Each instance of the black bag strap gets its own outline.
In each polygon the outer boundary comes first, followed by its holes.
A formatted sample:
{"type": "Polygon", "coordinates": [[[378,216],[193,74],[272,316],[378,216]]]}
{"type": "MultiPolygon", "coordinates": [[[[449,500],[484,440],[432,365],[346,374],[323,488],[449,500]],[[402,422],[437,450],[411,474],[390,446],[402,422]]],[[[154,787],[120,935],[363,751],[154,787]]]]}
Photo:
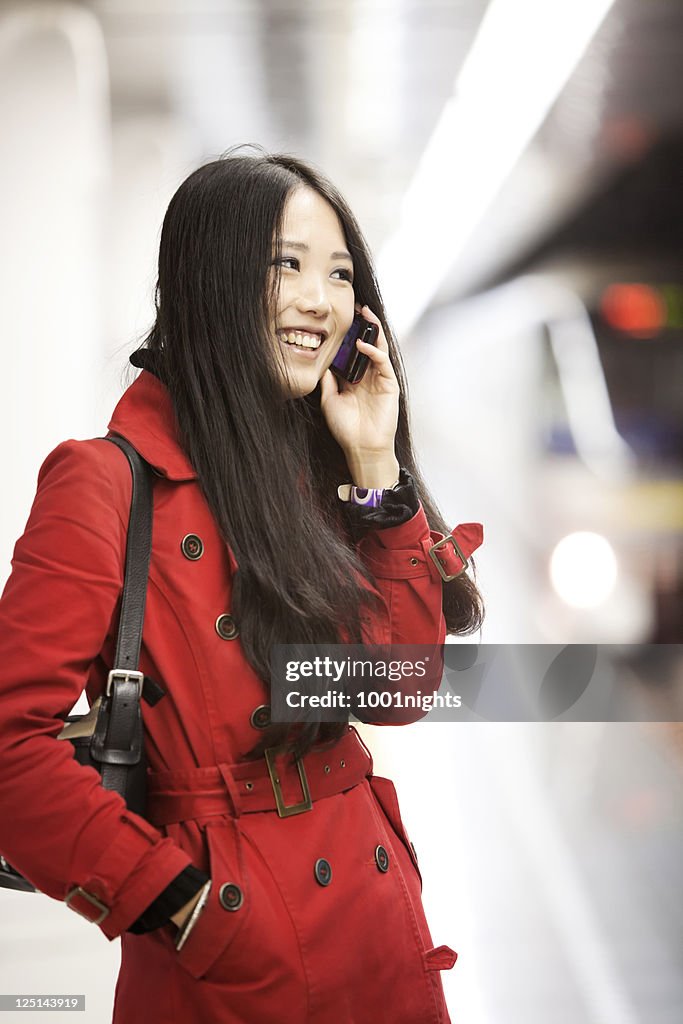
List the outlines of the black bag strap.
{"type": "Polygon", "coordinates": [[[125,453],[130,465],[132,477],[132,490],[120,618],[114,664],[116,670],[137,671],[141,646],[148,576],[151,553],[153,513],[153,485],[151,468],[130,443],[122,437],[111,436],[104,439],[116,445],[125,453]]]}
{"type": "Polygon", "coordinates": [[[124,577],[114,667],[109,673],[90,747],[92,757],[102,764],[101,774],[103,788],[124,792],[129,766],[137,764],[142,756],[143,736],[140,702],[145,684],[145,676],[138,670],[151,551],[153,514],[153,484],[151,468],[128,441],[118,436],[104,438],[117,445],[127,457],[132,475],[132,488],[130,514],[127,535],[124,577]]]}

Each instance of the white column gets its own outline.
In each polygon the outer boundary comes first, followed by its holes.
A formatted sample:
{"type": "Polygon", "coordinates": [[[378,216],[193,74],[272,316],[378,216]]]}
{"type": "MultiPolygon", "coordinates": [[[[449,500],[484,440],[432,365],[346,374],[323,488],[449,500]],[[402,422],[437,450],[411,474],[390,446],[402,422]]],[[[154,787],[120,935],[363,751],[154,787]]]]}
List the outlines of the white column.
{"type": "Polygon", "coordinates": [[[3,371],[0,407],[4,501],[0,502],[0,582],[7,577],[14,541],[23,528],[35,488],[37,470],[46,454],[62,439],[97,434],[102,427],[93,400],[93,376],[102,342],[100,319],[101,211],[108,166],[108,107],[106,55],[99,25],[93,15],[82,7],[67,3],[30,3],[5,11],[0,17],[0,223],[3,229],[0,250],[0,341],[3,371]]]}

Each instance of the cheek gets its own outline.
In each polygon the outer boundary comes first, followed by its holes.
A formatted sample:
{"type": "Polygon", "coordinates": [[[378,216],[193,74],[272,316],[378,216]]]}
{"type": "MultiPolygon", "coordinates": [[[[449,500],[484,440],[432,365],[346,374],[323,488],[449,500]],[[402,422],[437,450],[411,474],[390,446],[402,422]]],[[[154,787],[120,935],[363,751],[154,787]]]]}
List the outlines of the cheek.
{"type": "Polygon", "coordinates": [[[279,282],[275,279],[269,282],[271,301],[271,305],[273,312],[273,318],[277,320],[281,312],[288,305],[287,282],[281,276],[279,282]]]}
{"type": "Polygon", "coordinates": [[[350,328],[355,312],[355,295],[351,289],[345,296],[339,306],[338,319],[339,317],[339,324],[345,333],[350,328]]]}

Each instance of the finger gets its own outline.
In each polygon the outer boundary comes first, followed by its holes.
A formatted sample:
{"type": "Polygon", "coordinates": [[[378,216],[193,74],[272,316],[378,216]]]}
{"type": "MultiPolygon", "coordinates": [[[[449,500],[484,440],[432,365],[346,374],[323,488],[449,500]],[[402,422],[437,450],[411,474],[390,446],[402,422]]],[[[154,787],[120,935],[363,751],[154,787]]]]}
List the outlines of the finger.
{"type": "Polygon", "coordinates": [[[390,379],[394,379],[395,375],[389,356],[388,351],[384,351],[380,349],[375,345],[357,339],[356,344],[357,349],[369,358],[373,364],[373,368],[379,372],[381,376],[390,379]]]}
{"type": "Polygon", "coordinates": [[[338,393],[337,379],[330,369],[327,369],[321,379],[321,403],[325,402],[328,398],[333,397],[338,393]]]}

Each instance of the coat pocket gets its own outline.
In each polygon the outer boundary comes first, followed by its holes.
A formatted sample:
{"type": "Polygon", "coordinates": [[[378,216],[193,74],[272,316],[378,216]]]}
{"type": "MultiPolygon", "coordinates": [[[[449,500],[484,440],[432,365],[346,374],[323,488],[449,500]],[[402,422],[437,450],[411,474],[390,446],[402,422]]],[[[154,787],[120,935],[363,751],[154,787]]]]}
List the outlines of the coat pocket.
{"type": "Polygon", "coordinates": [[[182,949],[176,953],[178,962],[196,979],[204,977],[231,946],[241,931],[250,913],[250,896],[244,864],[241,835],[234,820],[230,820],[207,824],[204,828],[208,850],[208,868],[212,883],[208,899],[182,949]]]}
{"type": "Polygon", "coordinates": [[[415,850],[402,821],[396,790],[392,781],[381,776],[371,775],[368,779],[373,793],[391,827],[405,847],[413,863],[420,881],[420,889],[422,889],[422,878],[415,850]]]}

